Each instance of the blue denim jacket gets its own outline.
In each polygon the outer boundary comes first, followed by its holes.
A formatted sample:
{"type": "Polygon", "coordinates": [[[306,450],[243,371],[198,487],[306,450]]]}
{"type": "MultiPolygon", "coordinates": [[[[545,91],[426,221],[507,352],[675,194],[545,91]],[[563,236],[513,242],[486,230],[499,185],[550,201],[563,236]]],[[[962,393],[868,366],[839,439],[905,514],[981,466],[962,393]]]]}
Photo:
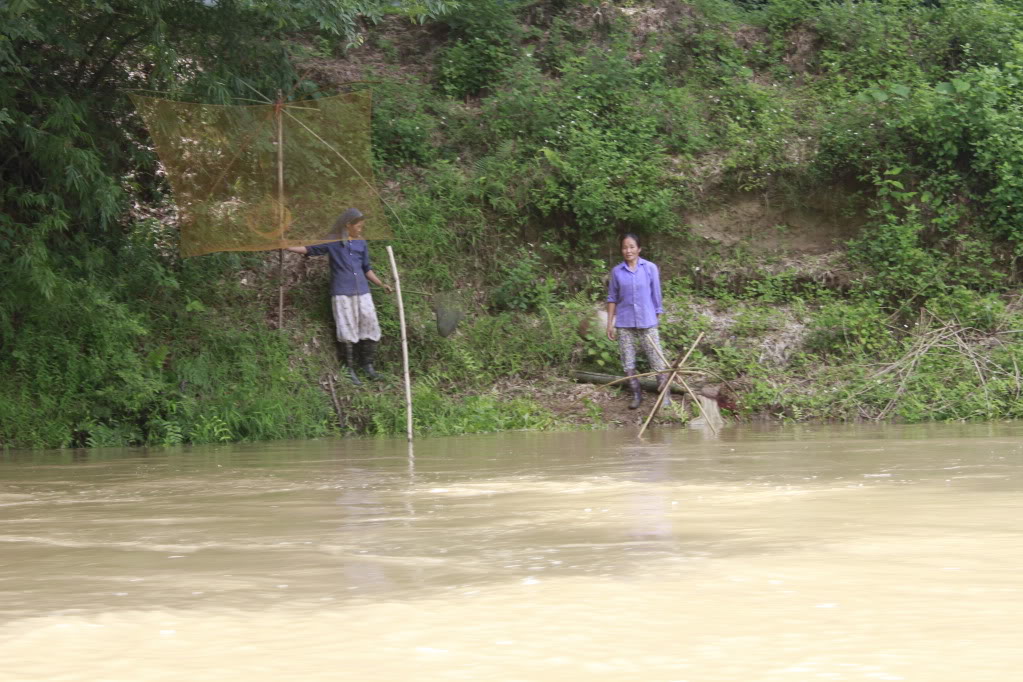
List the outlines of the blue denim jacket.
{"type": "Polygon", "coordinates": [[[371,271],[367,242],[363,240],[345,240],[316,245],[306,247],[308,256],[328,255],[331,272],[331,295],[358,295],[369,293],[369,286],[365,273],[371,271]]]}
{"type": "Polygon", "coordinates": [[[655,264],[639,257],[635,273],[630,271],[624,261],[611,270],[607,302],[616,303],[615,320],[615,328],[649,328],[658,326],[658,314],[663,313],[661,288],[658,268],[655,264]]]}

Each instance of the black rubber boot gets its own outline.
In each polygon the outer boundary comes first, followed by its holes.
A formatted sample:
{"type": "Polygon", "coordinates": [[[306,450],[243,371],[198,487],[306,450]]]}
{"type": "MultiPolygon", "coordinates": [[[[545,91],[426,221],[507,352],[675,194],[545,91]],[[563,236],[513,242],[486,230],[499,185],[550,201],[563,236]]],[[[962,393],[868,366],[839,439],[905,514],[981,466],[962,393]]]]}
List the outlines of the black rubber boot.
{"type": "MultiPolygon", "coordinates": [[[[638,409],[642,402],[642,388],[638,378],[632,378],[627,381],[632,395],[632,400],[627,407],[630,409],[638,409]]],[[[636,373],[634,368],[630,369],[629,368],[625,369],[627,377],[636,373]]]]}
{"type": "MultiPolygon", "coordinates": [[[[667,380],[667,375],[659,374],[657,381],[657,388],[659,393],[664,388],[664,384],[667,380]]],[[[671,404],[671,392],[670,388],[665,394],[662,403],[662,407],[667,406],[671,404]]]]}
{"type": "Polygon", "coordinates": [[[343,343],[345,354],[345,358],[348,376],[352,383],[356,385],[362,385],[362,383],[357,376],[355,372],[355,356],[353,344],[349,342],[345,342],[343,343]]]}
{"type": "Polygon", "coordinates": [[[380,379],[379,375],[375,370],[373,366],[375,359],[377,342],[368,339],[360,340],[358,345],[360,350],[361,360],[361,366],[369,379],[375,381],[380,379]]]}

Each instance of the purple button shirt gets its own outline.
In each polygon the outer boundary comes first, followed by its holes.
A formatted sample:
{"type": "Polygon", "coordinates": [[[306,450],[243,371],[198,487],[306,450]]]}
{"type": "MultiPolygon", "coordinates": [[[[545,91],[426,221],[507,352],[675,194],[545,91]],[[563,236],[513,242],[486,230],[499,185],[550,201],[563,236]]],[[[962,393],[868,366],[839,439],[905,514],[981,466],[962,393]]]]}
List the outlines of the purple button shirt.
{"type": "Polygon", "coordinates": [[[658,267],[655,264],[639,257],[635,272],[629,270],[625,261],[614,267],[611,272],[607,302],[616,304],[616,314],[615,327],[620,328],[650,328],[658,325],[657,315],[663,313],[662,299],[658,267]]]}

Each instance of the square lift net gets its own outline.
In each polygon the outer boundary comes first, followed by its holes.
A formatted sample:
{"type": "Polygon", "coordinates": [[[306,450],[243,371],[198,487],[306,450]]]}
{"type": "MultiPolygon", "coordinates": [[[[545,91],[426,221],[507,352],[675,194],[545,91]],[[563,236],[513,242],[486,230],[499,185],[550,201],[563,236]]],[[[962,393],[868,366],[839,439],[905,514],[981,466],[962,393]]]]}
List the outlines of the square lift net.
{"type": "Polygon", "coordinates": [[[261,105],[210,105],[131,95],[150,132],[170,184],[179,213],[181,255],[188,257],[218,251],[256,251],[317,244],[345,238],[337,219],[348,208],[358,208],[365,216],[364,239],[386,239],[392,236],[373,179],[370,139],[371,95],[368,90],[317,99],[261,105]]]}

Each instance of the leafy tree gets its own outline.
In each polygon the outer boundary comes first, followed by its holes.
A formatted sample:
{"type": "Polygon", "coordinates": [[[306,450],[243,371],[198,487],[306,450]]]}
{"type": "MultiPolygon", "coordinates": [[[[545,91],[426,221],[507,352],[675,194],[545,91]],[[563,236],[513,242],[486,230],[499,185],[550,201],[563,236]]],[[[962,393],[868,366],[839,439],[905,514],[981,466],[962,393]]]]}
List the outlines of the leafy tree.
{"type": "Polygon", "coordinates": [[[267,0],[12,0],[0,4],[0,149],[0,253],[0,376],[0,443],[69,444],[74,420],[113,419],[119,411],[137,415],[150,408],[162,386],[142,361],[149,325],[119,275],[123,268],[152,274],[148,287],[174,288],[174,264],[164,251],[138,248],[138,206],[159,203],[162,186],[148,138],[123,91],[136,87],[216,103],[237,102],[233,98],[291,88],[296,76],[288,57],[288,37],[299,30],[317,30],[356,44],[366,24],[396,11],[421,21],[450,10],[456,3],[434,0],[396,3],[385,0],[271,2],[267,0]],[[26,411],[65,424],[61,433],[15,433],[26,411]],[[44,389],[61,392],[67,400],[39,394],[44,389]]]}

